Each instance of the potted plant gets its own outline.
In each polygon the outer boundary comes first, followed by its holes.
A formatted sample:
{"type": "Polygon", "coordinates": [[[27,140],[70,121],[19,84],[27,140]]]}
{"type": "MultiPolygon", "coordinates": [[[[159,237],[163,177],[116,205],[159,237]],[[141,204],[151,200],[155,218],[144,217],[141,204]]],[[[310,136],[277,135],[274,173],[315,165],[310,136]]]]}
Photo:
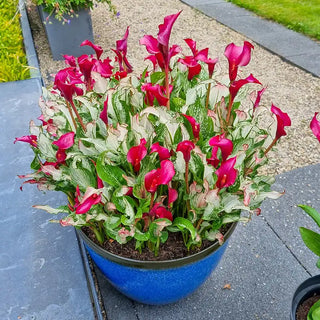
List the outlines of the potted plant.
{"type": "MultiPolygon", "coordinates": [[[[83,39],[87,39],[92,42],[94,41],[93,36],[92,24],[90,10],[93,9],[94,1],[92,0],[69,0],[65,1],[49,0],[32,0],[37,6],[40,17],[44,27],[49,44],[53,59],[56,60],[63,60],[63,54],[72,55],[78,57],[83,54],[90,54],[94,51],[89,47],[80,47],[80,45],[83,41],[83,39]]],[[[99,0],[96,2],[106,3],[113,14],[116,14],[116,9],[110,0],[99,0]]]]}
{"type": "Polygon", "coordinates": [[[56,209],[46,206],[34,206],[54,214],[64,214],[58,221],[63,226],[74,226],[94,261],[115,287],[131,298],[144,303],[159,304],[174,302],[192,292],[208,277],[226,249],[226,244],[238,221],[249,221],[253,215],[260,215],[260,206],[265,198],[278,198],[281,194],[270,189],[275,178],[258,173],[258,169],[267,162],[267,154],[282,136],[286,135],[285,128],[291,124],[289,116],[274,105],[270,108],[259,105],[265,87],[251,74],[241,79],[238,70],[250,62],[253,45],[247,41],[241,46],[230,43],[224,52],[229,64],[228,76],[215,70],[218,60],[208,57],[208,48],[199,50],[194,39],[184,39],[191,52],[185,56],[179,45],[169,43],[172,28],[181,12],[165,17],[156,37],[145,35],[139,42],[146,47],[152,68],[144,70],[141,75],[134,75],[127,57],[128,27],[123,38],[116,43],[114,63],[110,58],[101,59],[104,50],[88,41],[81,43],[94,49],[96,55],[76,57],[65,56],[68,67],[57,72],[52,90],[44,90],[40,100],[41,124],[30,123],[30,135],[15,139],[30,144],[35,156],[30,166],[34,172],[20,177],[28,179],[25,183],[36,184],[40,190],[62,191],[67,195],[69,203],[56,209]]]}
{"type": "MultiPolygon", "coordinates": [[[[293,297],[291,312],[291,320],[320,320],[320,275],[317,275],[310,278],[303,282],[297,289],[293,297]]],[[[320,257],[320,234],[304,227],[300,227],[300,233],[303,241],[308,248],[319,257],[320,257]]],[[[320,228],[320,213],[309,205],[299,205],[314,221],[320,228]]],[[[310,124],[311,130],[320,142],[320,123],[317,119],[317,114],[316,112],[310,124]]],[[[317,267],[320,268],[320,259],[317,262],[317,267]]]]}

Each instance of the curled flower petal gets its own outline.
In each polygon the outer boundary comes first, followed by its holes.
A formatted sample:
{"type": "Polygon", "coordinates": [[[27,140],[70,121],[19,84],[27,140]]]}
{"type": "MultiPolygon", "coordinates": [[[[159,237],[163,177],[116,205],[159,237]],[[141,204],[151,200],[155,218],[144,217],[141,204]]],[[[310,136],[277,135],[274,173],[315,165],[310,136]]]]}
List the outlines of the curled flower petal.
{"type": "Polygon", "coordinates": [[[24,136],[17,138],[15,138],[14,144],[18,141],[29,143],[31,146],[36,147],[37,147],[37,136],[35,135],[27,135],[29,136],[24,136]]]}
{"type": "Polygon", "coordinates": [[[317,119],[318,112],[315,112],[314,116],[311,122],[310,123],[310,127],[313,133],[320,143],[320,123],[317,119]]]}
{"type": "Polygon", "coordinates": [[[178,151],[182,152],[185,162],[189,162],[191,157],[191,152],[195,147],[194,143],[188,140],[187,140],[180,142],[177,146],[176,152],[177,151],[178,153],[178,151]]]}
{"type": "Polygon", "coordinates": [[[230,86],[229,88],[230,94],[232,101],[233,101],[241,87],[249,83],[256,83],[261,85],[260,81],[257,79],[251,74],[247,77],[248,78],[238,80],[233,82],[230,86]]]}
{"type": "Polygon", "coordinates": [[[53,142],[52,144],[56,145],[60,149],[64,149],[64,150],[69,148],[73,146],[74,142],[74,138],[75,134],[74,132],[69,132],[67,133],[62,135],[58,140],[53,142]]]}
{"type": "Polygon", "coordinates": [[[229,64],[229,75],[230,81],[234,81],[236,79],[239,65],[240,66],[245,66],[250,62],[251,56],[251,50],[255,48],[254,47],[251,43],[245,41],[243,46],[237,46],[233,43],[230,44],[226,47],[225,52],[225,56],[227,57],[229,64]]]}
{"type": "Polygon", "coordinates": [[[236,157],[234,157],[227,160],[221,164],[220,168],[216,170],[215,174],[216,174],[218,178],[216,184],[217,188],[222,189],[230,186],[233,185],[236,180],[237,176],[238,170],[234,169],[234,167],[236,163],[236,157]]]}
{"type": "Polygon", "coordinates": [[[159,185],[165,185],[169,183],[172,179],[175,173],[174,166],[172,162],[168,160],[163,160],[162,162],[161,160],[160,168],[152,170],[145,175],[145,187],[147,191],[151,193],[155,193],[159,185]]]}
{"type": "Polygon", "coordinates": [[[194,138],[197,140],[199,139],[200,128],[200,124],[196,122],[196,120],[191,116],[184,114],[182,114],[189,122],[191,124],[194,138]]]}
{"type": "Polygon", "coordinates": [[[79,204],[76,209],[76,214],[83,214],[89,211],[93,205],[95,205],[101,202],[101,195],[96,194],[92,194],[91,196],[87,198],[79,204]]]}
{"type": "Polygon", "coordinates": [[[140,169],[141,162],[143,158],[147,155],[147,150],[145,146],[146,144],[146,140],[143,138],[142,138],[139,145],[131,147],[127,154],[127,161],[132,164],[133,167],[135,172],[138,172],[140,169]]]}
{"type": "Polygon", "coordinates": [[[171,15],[166,16],[164,19],[164,23],[160,25],[159,26],[159,30],[157,38],[157,41],[162,45],[166,47],[170,46],[169,45],[169,41],[171,32],[173,25],[178,17],[181,13],[183,11],[179,11],[178,13],[171,15]]]}
{"type": "Polygon", "coordinates": [[[169,187],[168,190],[168,206],[172,203],[178,199],[178,194],[177,190],[169,187]]]}
{"type": "Polygon", "coordinates": [[[212,146],[219,147],[221,151],[222,160],[225,161],[231,154],[233,149],[233,145],[232,141],[226,138],[224,134],[213,137],[209,141],[209,145],[212,146]]]}
{"type": "Polygon", "coordinates": [[[108,111],[107,113],[108,108],[107,110],[108,104],[108,95],[106,99],[107,100],[105,100],[103,109],[99,116],[106,125],[107,127],[108,125],[108,111]]]}
{"type": "Polygon", "coordinates": [[[84,41],[79,45],[82,46],[89,46],[94,49],[95,53],[96,53],[97,59],[100,59],[101,54],[102,56],[103,50],[101,47],[102,46],[94,45],[91,41],[87,40],[86,40],[84,41]]]}
{"type": "Polygon", "coordinates": [[[171,156],[169,150],[166,148],[162,146],[160,146],[159,142],[152,144],[150,151],[151,149],[150,153],[152,153],[157,152],[159,156],[160,160],[160,161],[168,159],[171,156]]]}
{"type": "Polygon", "coordinates": [[[285,130],[284,129],[285,126],[291,126],[291,120],[287,113],[282,112],[281,110],[272,104],[271,108],[271,112],[275,114],[277,119],[277,126],[276,137],[278,140],[281,136],[285,136],[286,134],[285,130]]]}
{"type": "Polygon", "coordinates": [[[266,89],[267,88],[265,88],[261,89],[261,90],[257,92],[257,96],[255,101],[254,106],[253,108],[255,109],[259,106],[262,95],[266,89]]]}

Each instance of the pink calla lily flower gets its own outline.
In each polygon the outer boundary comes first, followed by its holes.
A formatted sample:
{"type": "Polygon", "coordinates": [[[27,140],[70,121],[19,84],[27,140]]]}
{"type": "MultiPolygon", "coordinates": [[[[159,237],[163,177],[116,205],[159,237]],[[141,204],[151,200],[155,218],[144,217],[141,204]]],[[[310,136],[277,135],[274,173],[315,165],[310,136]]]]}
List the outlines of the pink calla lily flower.
{"type": "Polygon", "coordinates": [[[199,139],[200,129],[200,124],[196,122],[196,120],[191,116],[185,114],[181,114],[189,121],[190,125],[191,123],[193,135],[195,140],[198,140],[199,139]]]}
{"type": "Polygon", "coordinates": [[[234,169],[234,167],[236,163],[236,157],[234,157],[229,159],[224,162],[222,162],[221,166],[216,170],[215,174],[217,175],[218,179],[216,183],[216,187],[219,189],[225,188],[230,186],[233,185],[236,180],[237,176],[238,170],[234,169]]]}
{"type": "Polygon", "coordinates": [[[261,98],[266,89],[267,88],[265,88],[261,89],[261,90],[257,92],[257,96],[253,107],[255,109],[259,106],[261,98]]]}
{"type": "Polygon", "coordinates": [[[226,138],[225,139],[225,134],[221,134],[223,135],[218,135],[214,137],[212,137],[209,141],[209,145],[215,147],[219,147],[221,151],[222,160],[225,161],[231,154],[233,149],[233,145],[232,141],[226,138]]]}
{"type": "Polygon", "coordinates": [[[271,108],[271,112],[276,115],[277,120],[277,124],[276,139],[278,139],[281,137],[286,135],[287,134],[284,129],[285,126],[291,126],[291,120],[287,113],[282,112],[280,109],[272,104],[271,108]]]}
{"type": "Polygon", "coordinates": [[[127,42],[129,34],[129,27],[127,27],[126,31],[123,38],[120,40],[116,41],[116,49],[111,49],[116,53],[117,57],[117,60],[119,64],[120,71],[125,71],[128,73],[132,72],[134,70],[133,69],[127,58],[127,42]]]}
{"type": "Polygon", "coordinates": [[[140,169],[142,159],[147,155],[147,150],[145,146],[146,144],[146,140],[143,138],[142,138],[139,145],[131,147],[127,154],[127,161],[132,164],[133,167],[135,172],[138,172],[140,169]]]}
{"type": "Polygon", "coordinates": [[[241,87],[249,83],[254,83],[262,85],[258,79],[256,79],[251,73],[247,78],[238,80],[233,82],[230,86],[229,88],[231,100],[233,101],[241,87]]]}
{"type": "MultiPolygon", "coordinates": [[[[155,98],[158,102],[160,106],[164,106],[168,103],[168,99],[165,95],[164,91],[166,89],[158,84],[153,85],[150,83],[146,83],[141,86],[141,90],[146,93],[145,98],[144,100],[147,105],[152,106],[154,105],[154,100],[155,98]]],[[[171,88],[172,91],[172,85],[170,88],[171,88]]]]}
{"type": "Polygon", "coordinates": [[[74,142],[75,133],[73,132],[69,132],[67,133],[62,135],[58,140],[53,142],[52,144],[56,145],[60,149],[66,150],[67,149],[73,146],[74,142]]]}
{"type": "Polygon", "coordinates": [[[181,142],[177,145],[177,147],[176,151],[178,152],[178,151],[182,152],[185,161],[187,164],[190,160],[191,156],[191,152],[195,147],[194,143],[192,141],[186,140],[181,142]]]}
{"type": "Polygon", "coordinates": [[[102,50],[101,46],[95,45],[90,41],[88,40],[83,41],[80,45],[81,46],[89,46],[94,49],[95,53],[96,53],[97,59],[101,59],[100,58],[103,52],[103,48],[102,50]]]}
{"type": "Polygon", "coordinates": [[[84,198],[76,208],[76,214],[83,214],[89,211],[93,205],[99,204],[101,201],[101,195],[96,194],[92,194],[90,197],[86,198],[84,198]]]}
{"type": "Polygon", "coordinates": [[[171,157],[170,151],[166,148],[162,146],[161,147],[158,141],[151,146],[150,153],[152,153],[157,152],[159,156],[160,161],[168,159],[171,157]]]}
{"type": "Polygon", "coordinates": [[[250,62],[251,56],[251,50],[255,48],[254,47],[250,42],[245,41],[243,46],[237,46],[233,43],[229,44],[226,48],[224,53],[228,60],[229,64],[229,77],[231,82],[235,80],[237,76],[238,68],[240,66],[246,66],[250,62]]]}
{"type": "Polygon", "coordinates": [[[177,190],[169,187],[168,190],[168,206],[174,202],[178,199],[178,194],[177,190]]]}
{"type": "Polygon", "coordinates": [[[314,116],[311,122],[310,123],[310,127],[313,133],[320,143],[320,123],[317,119],[318,112],[315,112],[314,116]]]}
{"type": "Polygon", "coordinates": [[[172,179],[175,173],[174,166],[172,162],[168,160],[163,160],[162,162],[161,160],[160,168],[152,170],[145,175],[145,187],[147,191],[153,194],[156,192],[158,186],[161,185],[167,185],[172,179]]]}
{"type": "Polygon", "coordinates": [[[79,95],[83,95],[83,91],[82,89],[77,87],[76,84],[80,84],[84,82],[80,79],[81,77],[81,73],[80,73],[74,68],[69,67],[71,68],[66,68],[61,70],[56,74],[53,88],[59,90],[61,94],[68,102],[73,103],[72,98],[73,94],[79,95]]]}
{"type": "Polygon", "coordinates": [[[102,121],[106,124],[107,127],[108,125],[108,111],[107,113],[108,107],[108,95],[106,99],[107,100],[105,100],[103,109],[99,116],[102,121]]]}
{"type": "Polygon", "coordinates": [[[26,135],[28,136],[24,136],[17,138],[15,138],[14,144],[18,141],[29,143],[31,146],[36,147],[37,147],[37,136],[35,135],[26,135]]]}

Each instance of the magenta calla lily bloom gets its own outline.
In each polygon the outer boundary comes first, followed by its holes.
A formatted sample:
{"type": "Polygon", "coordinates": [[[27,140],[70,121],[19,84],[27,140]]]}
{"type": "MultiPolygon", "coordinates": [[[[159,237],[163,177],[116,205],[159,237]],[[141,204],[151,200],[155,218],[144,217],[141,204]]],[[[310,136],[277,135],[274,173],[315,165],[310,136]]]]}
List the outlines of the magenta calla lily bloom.
{"type": "Polygon", "coordinates": [[[107,113],[108,107],[108,95],[106,99],[107,100],[105,100],[103,109],[99,116],[106,125],[107,127],[108,125],[108,111],[107,113]]]}
{"type": "MultiPolygon", "coordinates": [[[[152,85],[152,83],[146,83],[141,86],[141,90],[146,93],[144,100],[147,105],[152,106],[154,105],[154,99],[156,99],[157,100],[159,105],[162,106],[166,106],[168,99],[165,95],[164,91],[166,91],[164,87],[159,85],[159,84],[152,85]]],[[[170,86],[170,91],[172,90],[172,86],[170,86]]]]}
{"type": "Polygon", "coordinates": [[[275,114],[277,119],[277,124],[276,139],[278,139],[282,136],[284,136],[287,134],[284,129],[285,126],[291,126],[291,120],[287,113],[282,112],[280,109],[272,104],[271,108],[271,112],[275,114]]]}
{"type": "Polygon", "coordinates": [[[73,103],[72,98],[73,95],[75,94],[79,95],[83,95],[83,91],[82,89],[77,87],[76,84],[81,84],[84,82],[80,79],[81,77],[81,73],[80,73],[74,68],[69,67],[71,68],[66,68],[61,70],[56,74],[53,88],[58,89],[61,93],[61,94],[68,102],[73,103]]]}
{"type": "Polygon", "coordinates": [[[237,94],[241,87],[249,83],[254,83],[262,85],[258,79],[256,79],[251,73],[247,78],[238,80],[233,82],[230,86],[229,88],[230,96],[232,101],[234,100],[237,94]]]}
{"type": "Polygon", "coordinates": [[[178,194],[177,190],[169,187],[168,190],[168,206],[178,199],[178,194]]]}
{"type": "Polygon", "coordinates": [[[102,50],[101,46],[95,45],[90,41],[88,40],[83,41],[80,45],[81,46],[89,46],[94,49],[95,53],[96,53],[97,59],[101,59],[100,58],[103,52],[103,48],[102,50]]]}
{"type": "Polygon", "coordinates": [[[229,44],[226,48],[224,53],[228,60],[229,64],[229,75],[230,81],[234,81],[236,79],[239,65],[240,66],[246,66],[250,62],[251,56],[251,51],[255,47],[250,43],[246,41],[245,41],[243,46],[237,46],[233,43],[229,44]]]}
{"type": "Polygon", "coordinates": [[[110,78],[112,76],[113,70],[113,66],[109,63],[111,63],[111,59],[107,58],[102,61],[98,60],[97,60],[94,65],[92,69],[92,71],[99,73],[102,77],[106,78],[110,78]]]}
{"type": "Polygon", "coordinates": [[[56,145],[60,149],[66,150],[67,149],[73,146],[74,142],[74,138],[75,134],[74,132],[69,132],[67,133],[62,135],[58,140],[53,142],[52,144],[56,145]]]}
{"type": "Polygon", "coordinates": [[[180,58],[178,61],[188,67],[188,80],[190,80],[201,72],[201,66],[193,56],[187,56],[183,58],[180,58]]]}
{"type": "Polygon", "coordinates": [[[198,140],[199,139],[200,129],[200,124],[196,122],[196,120],[191,116],[184,114],[182,114],[189,122],[191,124],[193,133],[194,139],[198,140]]]}
{"type": "Polygon", "coordinates": [[[76,208],[76,214],[83,214],[89,211],[93,205],[99,204],[101,201],[101,195],[96,194],[92,194],[91,196],[87,198],[79,204],[76,208]]]}
{"type": "Polygon", "coordinates": [[[28,136],[24,136],[16,138],[15,139],[14,144],[18,141],[29,143],[31,146],[36,147],[37,147],[37,136],[35,135],[26,135],[28,136]]]}
{"type": "MultiPolygon", "coordinates": [[[[179,11],[178,13],[164,17],[164,23],[160,25],[159,26],[159,30],[157,38],[158,43],[164,47],[164,49],[163,53],[169,52],[168,51],[169,43],[171,32],[173,25],[178,17],[181,13],[183,11],[179,11]]],[[[165,53],[164,56],[166,57],[165,53]]]]}
{"type": "Polygon", "coordinates": [[[168,159],[171,157],[170,151],[166,148],[162,146],[160,146],[159,142],[152,144],[150,151],[151,149],[150,153],[152,153],[157,152],[159,156],[160,161],[168,159]]]}
{"type": "Polygon", "coordinates": [[[188,163],[190,160],[191,156],[191,152],[195,147],[194,143],[188,140],[187,140],[180,142],[177,146],[176,152],[177,151],[178,153],[178,151],[182,152],[185,162],[188,163]]]}
{"type": "Polygon", "coordinates": [[[127,58],[127,42],[129,34],[129,27],[127,27],[126,31],[123,38],[120,40],[116,41],[116,47],[115,51],[113,48],[112,50],[116,53],[120,71],[125,71],[128,73],[132,72],[134,70],[133,69],[127,58]]]}
{"type": "MultiPolygon", "coordinates": [[[[169,50],[169,41],[172,28],[174,23],[178,17],[180,15],[181,11],[176,14],[168,16],[164,18],[164,23],[159,26],[159,30],[157,39],[150,35],[146,35],[140,39],[140,44],[145,45],[148,52],[152,55],[154,55],[158,64],[162,70],[169,70],[170,59],[177,54],[181,52],[181,47],[177,45],[173,45],[169,50]]],[[[150,60],[150,56],[146,58],[150,60]]],[[[154,63],[154,60],[151,61],[154,63]]]]}
{"type": "Polygon", "coordinates": [[[56,151],[56,155],[57,163],[55,164],[64,164],[67,157],[67,155],[64,149],[58,149],[57,153],[56,151]]]}
{"type": "Polygon", "coordinates": [[[140,169],[142,159],[147,155],[147,150],[145,146],[146,144],[146,140],[143,138],[142,138],[139,145],[131,147],[127,154],[127,161],[132,164],[133,167],[135,172],[138,172],[140,169]]]}
{"type": "Polygon", "coordinates": [[[212,137],[209,141],[209,145],[215,147],[219,147],[221,151],[222,161],[226,161],[226,160],[231,154],[233,150],[233,145],[232,141],[226,138],[225,139],[225,134],[221,134],[223,135],[219,135],[212,137]]]}
{"type": "Polygon", "coordinates": [[[63,55],[66,64],[72,67],[76,67],[76,60],[74,56],[68,55],[63,55]]]}
{"type": "Polygon", "coordinates": [[[173,163],[169,160],[163,160],[162,162],[161,160],[160,168],[152,170],[145,175],[145,187],[147,191],[153,194],[156,192],[158,186],[161,185],[167,185],[172,179],[175,173],[175,171],[173,163]]]}
{"type": "Polygon", "coordinates": [[[314,116],[311,122],[310,123],[310,127],[313,133],[320,143],[320,123],[317,119],[318,112],[315,112],[314,116]]]}
{"type": "Polygon", "coordinates": [[[265,88],[261,89],[261,90],[257,92],[257,96],[253,107],[255,109],[259,106],[261,98],[266,89],[267,88],[265,88]]]}
{"type": "Polygon", "coordinates": [[[217,175],[218,179],[216,183],[216,187],[219,189],[225,188],[230,186],[233,185],[236,180],[237,176],[238,170],[234,169],[234,167],[236,163],[236,157],[234,157],[229,159],[224,162],[222,162],[221,166],[216,170],[215,174],[217,175]]]}

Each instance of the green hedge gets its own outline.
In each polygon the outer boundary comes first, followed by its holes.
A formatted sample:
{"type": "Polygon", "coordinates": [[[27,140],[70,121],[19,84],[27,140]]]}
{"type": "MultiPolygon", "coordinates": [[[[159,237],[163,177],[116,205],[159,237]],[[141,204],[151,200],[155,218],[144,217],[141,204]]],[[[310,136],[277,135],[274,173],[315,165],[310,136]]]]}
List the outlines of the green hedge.
{"type": "Polygon", "coordinates": [[[20,13],[18,9],[18,4],[19,0],[0,0],[0,82],[15,81],[30,78],[29,69],[24,49],[22,33],[19,21],[20,13]]]}

